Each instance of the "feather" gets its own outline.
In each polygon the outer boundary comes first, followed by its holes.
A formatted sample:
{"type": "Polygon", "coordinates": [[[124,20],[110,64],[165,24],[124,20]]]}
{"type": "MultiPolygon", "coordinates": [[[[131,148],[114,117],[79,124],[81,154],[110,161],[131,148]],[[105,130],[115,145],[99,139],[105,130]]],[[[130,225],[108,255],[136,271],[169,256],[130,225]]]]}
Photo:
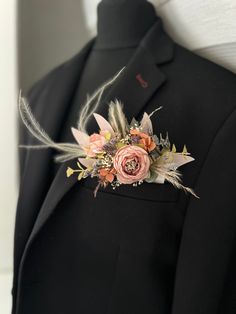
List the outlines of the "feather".
{"type": "Polygon", "coordinates": [[[112,100],[109,104],[108,116],[108,120],[112,127],[114,131],[118,133],[123,137],[125,137],[129,129],[129,125],[127,120],[123,111],[123,105],[121,102],[116,99],[114,102],[112,100]]]}
{"type": "Polygon", "coordinates": [[[94,112],[95,112],[99,105],[103,94],[106,89],[115,82],[122,72],[123,72],[126,67],[123,67],[113,78],[105,82],[102,86],[95,90],[95,91],[91,96],[87,96],[87,100],[86,102],[79,112],[79,118],[77,124],[77,126],[78,130],[83,131],[81,132],[87,133],[86,128],[88,121],[94,112]],[[95,103],[95,104],[92,103],[96,102],[95,103]]]}
{"type": "Polygon", "coordinates": [[[40,125],[34,116],[27,101],[24,97],[21,96],[21,92],[20,91],[18,104],[20,116],[25,126],[27,127],[31,134],[46,145],[50,145],[54,143],[52,140],[40,125]]]}
{"type": "Polygon", "coordinates": [[[49,148],[53,148],[65,153],[65,154],[60,157],[56,156],[56,161],[60,160],[64,161],[66,157],[66,159],[72,159],[76,156],[77,157],[84,157],[84,152],[78,145],[67,143],[57,143],[52,140],[46,132],[40,125],[34,116],[28,103],[26,99],[22,97],[20,92],[19,96],[19,100],[18,104],[20,116],[24,124],[31,134],[41,142],[44,144],[40,145],[19,145],[20,148],[34,149],[49,148]]]}
{"type": "Polygon", "coordinates": [[[157,108],[150,113],[149,116],[150,117],[156,112],[163,108],[163,106],[161,106],[157,108]]]}
{"type": "MultiPolygon", "coordinates": [[[[75,145],[67,143],[57,143],[52,140],[45,130],[41,127],[39,123],[34,116],[28,103],[26,98],[22,97],[20,91],[19,96],[18,104],[20,116],[24,124],[31,134],[43,144],[41,145],[19,145],[20,148],[35,149],[49,148],[53,148],[59,150],[65,154],[55,156],[55,160],[60,162],[65,161],[72,159],[76,157],[83,157],[86,155],[79,145],[75,145]]],[[[104,91],[108,86],[112,85],[125,68],[124,66],[113,78],[104,83],[101,87],[97,89],[91,97],[88,97],[87,101],[81,112],[79,116],[78,125],[78,130],[74,129],[73,128],[72,132],[76,139],[80,143],[85,143],[87,139],[86,125],[89,118],[97,108],[99,104],[104,91]],[[94,106],[92,109],[90,108],[93,101],[96,101],[94,106]],[[85,134],[79,133],[80,131],[85,134]]]]}
{"type": "Polygon", "coordinates": [[[69,153],[59,154],[55,156],[54,157],[54,161],[57,162],[65,162],[72,159],[76,159],[76,158],[84,156],[84,157],[86,156],[82,154],[82,152],[80,153],[76,152],[74,153],[69,153]]]}

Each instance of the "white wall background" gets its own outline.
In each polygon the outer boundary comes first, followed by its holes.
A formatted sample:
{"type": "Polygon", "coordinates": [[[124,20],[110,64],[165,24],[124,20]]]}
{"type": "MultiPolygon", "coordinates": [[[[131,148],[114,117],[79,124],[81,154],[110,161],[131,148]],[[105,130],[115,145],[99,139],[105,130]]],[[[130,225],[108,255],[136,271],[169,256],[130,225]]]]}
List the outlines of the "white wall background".
{"type": "MultiPolygon", "coordinates": [[[[91,36],[90,30],[88,29],[86,19],[90,19],[90,16],[85,17],[82,0],[19,0],[19,6],[19,70],[20,86],[23,90],[27,90],[31,85],[52,68],[61,62],[75,54],[91,36]]],[[[90,0],[85,1],[90,3],[90,0]]]]}
{"type": "Polygon", "coordinates": [[[15,210],[17,194],[17,186],[16,175],[17,169],[16,156],[16,139],[17,135],[16,128],[16,110],[17,88],[16,44],[16,5],[15,0],[9,0],[5,1],[1,0],[0,3],[0,68],[1,72],[0,79],[0,97],[1,101],[0,108],[0,141],[1,145],[0,158],[0,314],[10,313],[11,305],[10,291],[11,291],[13,244],[13,231],[15,210]]]}
{"type": "MultiPolygon", "coordinates": [[[[0,112],[0,123],[1,127],[0,134],[1,149],[0,156],[0,249],[0,314],[10,314],[11,302],[10,292],[12,280],[13,236],[16,202],[18,193],[17,150],[17,142],[16,101],[18,92],[17,77],[17,71],[19,67],[19,87],[26,90],[43,75],[60,63],[77,53],[89,38],[96,33],[96,8],[99,0],[18,0],[18,9],[19,23],[16,28],[17,10],[15,0],[0,0],[0,95],[1,99],[0,112]],[[19,63],[17,66],[16,57],[17,51],[16,30],[18,29],[19,52],[18,59],[19,63]]],[[[167,32],[178,42],[189,49],[227,68],[236,73],[236,0],[149,0],[155,5],[158,15],[162,17],[167,32]]]]}

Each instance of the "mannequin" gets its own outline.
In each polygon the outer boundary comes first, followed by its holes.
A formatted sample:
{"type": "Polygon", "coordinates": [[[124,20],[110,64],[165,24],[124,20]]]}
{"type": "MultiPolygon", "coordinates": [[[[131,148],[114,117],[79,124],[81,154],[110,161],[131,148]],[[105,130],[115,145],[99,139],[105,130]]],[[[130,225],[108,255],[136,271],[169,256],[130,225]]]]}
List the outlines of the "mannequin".
{"type": "MultiPolygon", "coordinates": [[[[104,0],[99,3],[97,12],[98,14],[97,31],[97,35],[95,43],[86,61],[84,68],[72,106],[69,110],[69,115],[65,122],[65,126],[62,130],[61,141],[73,141],[70,127],[75,123],[79,108],[86,100],[86,96],[91,93],[108,79],[114,76],[119,70],[125,66],[135,50],[140,41],[145,34],[155,22],[157,18],[153,5],[145,0],[104,0]]],[[[56,162],[54,165],[54,176],[59,166],[56,162]]],[[[109,90],[106,90],[103,97],[104,97],[109,90]]]]}

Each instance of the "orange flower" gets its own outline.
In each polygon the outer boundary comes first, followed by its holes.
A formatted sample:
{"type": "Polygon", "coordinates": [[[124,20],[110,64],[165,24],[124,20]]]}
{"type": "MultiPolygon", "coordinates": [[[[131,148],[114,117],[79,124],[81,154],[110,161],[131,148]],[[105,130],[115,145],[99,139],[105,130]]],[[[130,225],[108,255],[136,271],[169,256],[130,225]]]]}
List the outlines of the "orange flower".
{"type": "Polygon", "coordinates": [[[113,168],[110,170],[108,170],[103,168],[99,170],[99,174],[101,179],[105,181],[107,181],[111,183],[114,179],[114,175],[116,172],[117,171],[113,168]]]}
{"type": "Polygon", "coordinates": [[[140,142],[141,145],[142,143],[143,148],[149,152],[151,152],[156,146],[155,142],[154,142],[150,136],[145,133],[141,132],[137,129],[132,129],[134,130],[130,130],[130,134],[133,135],[139,135],[137,136],[141,137],[140,142]]]}
{"type": "Polygon", "coordinates": [[[135,135],[139,135],[140,131],[137,129],[132,129],[131,131],[130,129],[130,134],[135,135]]]}

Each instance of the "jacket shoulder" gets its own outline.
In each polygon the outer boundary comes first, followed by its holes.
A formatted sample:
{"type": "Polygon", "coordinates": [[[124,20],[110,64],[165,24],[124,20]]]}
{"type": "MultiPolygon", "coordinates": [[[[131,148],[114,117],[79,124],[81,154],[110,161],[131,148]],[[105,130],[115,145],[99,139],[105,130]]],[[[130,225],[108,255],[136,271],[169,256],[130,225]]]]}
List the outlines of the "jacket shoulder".
{"type": "Polygon", "coordinates": [[[218,116],[226,116],[236,108],[236,74],[220,65],[208,59],[197,54],[178,44],[175,44],[175,57],[176,62],[173,62],[173,71],[177,81],[180,86],[180,90],[183,90],[187,98],[193,102],[193,107],[202,112],[202,117],[210,115],[208,113],[213,113],[215,117],[218,116]]]}
{"type": "Polygon", "coordinates": [[[208,74],[211,75],[215,74],[220,76],[225,75],[229,80],[231,79],[236,80],[236,76],[234,72],[232,70],[228,69],[221,65],[213,61],[208,58],[197,53],[197,51],[193,51],[175,42],[175,52],[177,57],[181,60],[183,65],[188,64],[189,64],[190,68],[188,68],[192,70],[195,68],[208,74]]]}

